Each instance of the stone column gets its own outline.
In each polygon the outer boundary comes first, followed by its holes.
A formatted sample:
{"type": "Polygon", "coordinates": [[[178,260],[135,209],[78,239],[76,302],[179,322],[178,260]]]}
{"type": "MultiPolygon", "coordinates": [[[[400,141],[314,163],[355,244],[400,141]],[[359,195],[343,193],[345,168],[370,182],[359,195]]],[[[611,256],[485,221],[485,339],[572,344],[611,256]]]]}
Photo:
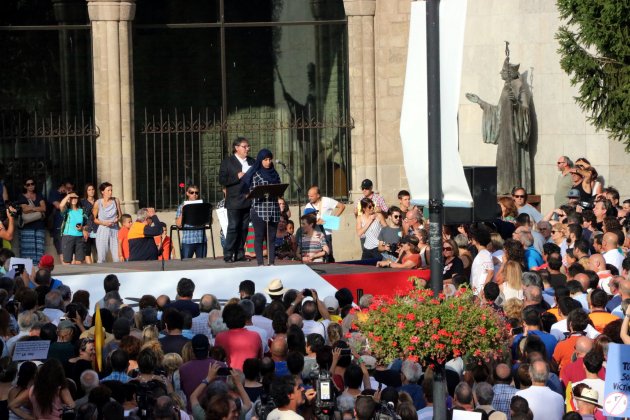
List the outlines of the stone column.
{"type": "Polygon", "coordinates": [[[135,0],[87,0],[92,29],[94,101],[95,122],[99,130],[99,136],[96,142],[97,170],[98,183],[107,181],[113,184],[114,195],[121,200],[123,212],[134,214],[137,210],[138,203],[135,199],[135,176],[132,62],[131,23],[135,14],[135,0]]]}
{"type": "Polygon", "coordinates": [[[377,188],[376,129],[375,74],[375,59],[374,18],[376,6],[376,0],[344,0],[344,6],[348,21],[349,79],[350,116],[354,119],[355,126],[352,132],[352,185],[351,196],[356,199],[360,192],[360,184],[363,179],[368,178],[373,179],[377,188]]]}

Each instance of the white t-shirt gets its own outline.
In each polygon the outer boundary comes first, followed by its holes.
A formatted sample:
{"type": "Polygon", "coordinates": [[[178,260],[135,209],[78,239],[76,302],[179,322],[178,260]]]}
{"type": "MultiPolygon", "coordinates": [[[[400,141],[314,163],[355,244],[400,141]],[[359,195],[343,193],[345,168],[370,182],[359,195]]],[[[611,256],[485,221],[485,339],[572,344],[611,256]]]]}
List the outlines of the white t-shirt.
{"type": "Polygon", "coordinates": [[[588,378],[581,381],[576,382],[572,384],[573,388],[579,384],[583,383],[587,385],[598,392],[598,403],[603,406],[604,400],[604,391],[605,381],[599,378],[595,379],[588,379],[588,378]]]}
{"type": "MultiPolygon", "coordinates": [[[[550,332],[559,342],[567,338],[564,333],[568,332],[567,320],[566,318],[555,323],[551,327],[550,332]]],[[[594,339],[601,334],[594,328],[589,323],[585,330],[587,337],[594,339]]]]}
{"type": "Polygon", "coordinates": [[[324,319],[320,321],[308,320],[303,320],[303,332],[305,337],[312,333],[319,333],[326,341],[327,335],[327,328],[331,321],[324,319]]]}
{"type": "Polygon", "coordinates": [[[622,271],[622,263],[624,259],[624,255],[617,249],[613,249],[604,253],[603,256],[607,264],[610,264],[616,267],[619,273],[623,272],[622,271]]]}
{"type": "Polygon", "coordinates": [[[250,167],[250,166],[247,161],[247,158],[243,159],[242,159],[237,155],[235,155],[241,164],[243,173],[246,173],[250,167]]]}
{"type": "Polygon", "coordinates": [[[533,420],[561,420],[564,414],[564,400],[562,396],[546,386],[532,386],[527,389],[518,391],[515,395],[520,396],[526,399],[533,414],[533,420]]]}
{"type": "Polygon", "coordinates": [[[481,249],[473,261],[471,269],[471,286],[476,296],[482,291],[485,284],[488,273],[493,271],[494,267],[491,253],[486,249],[481,249]]]}
{"type": "Polygon", "coordinates": [[[295,412],[291,410],[284,410],[282,411],[277,408],[268,413],[267,420],[304,420],[304,418],[295,412]]]}
{"type": "MultiPolygon", "coordinates": [[[[310,208],[317,210],[317,219],[322,221],[322,215],[329,215],[327,216],[333,215],[335,209],[339,203],[335,200],[331,198],[321,196],[318,204],[314,205],[310,202],[305,205],[305,209],[310,208]]],[[[332,235],[332,230],[326,229],[326,235],[332,235]]]]}

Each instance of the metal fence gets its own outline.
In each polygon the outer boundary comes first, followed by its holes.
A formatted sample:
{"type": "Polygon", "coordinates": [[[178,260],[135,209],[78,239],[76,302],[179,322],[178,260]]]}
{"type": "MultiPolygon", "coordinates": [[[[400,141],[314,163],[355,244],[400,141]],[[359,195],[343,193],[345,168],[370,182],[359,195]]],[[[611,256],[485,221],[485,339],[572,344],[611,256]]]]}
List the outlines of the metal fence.
{"type": "Polygon", "coordinates": [[[216,204],[224,197],[218,179],[221,160],[230,153],[232,140],[238,136],[249,138],[252,158],[263,147],[269,148],[274,154],[274,158],[283,161],[294,174],[297,182],[292,183],[286,171],[278,164],[277,169],[283,181],[292,184],[285,197],[290,201],[297,201],[297,184],[304,189],[302,196],[311,185],[316,184],[320,186],[323,195],[342,200],[347,199],[350,182],[350,132],[353,127],[353,120],[344,114],[321,116],[292,115],[288,110],[268,108],[253,108],[235,111],[223,119],[221,110],[195,110],[191,108],[185,111],[174,110],[169,112],[162,110],[152,113],[146,110],[136,136],[136,158],[137,194],[141,206],[153,206],[159,209],[173,209],[184,199],[185,185],[191,183],[200,186],[202,198],[216,204]]]}
{"type": "Polygon", "coordinates": [[[0,172],[12,200],[22,193],[23,182],[26,177],[33,177],[37,184],[37,190],[46,197],[49,191],[56,187],[56,183],[66,178],[74,182],[80,193],[86,182],[96,182],[95,144],[98,130],[93,124],[91,116],[62,114],[50,114],[43,116],[33,113],[0,111],[0,161],[4,168],[4,173],[0,172]]]}

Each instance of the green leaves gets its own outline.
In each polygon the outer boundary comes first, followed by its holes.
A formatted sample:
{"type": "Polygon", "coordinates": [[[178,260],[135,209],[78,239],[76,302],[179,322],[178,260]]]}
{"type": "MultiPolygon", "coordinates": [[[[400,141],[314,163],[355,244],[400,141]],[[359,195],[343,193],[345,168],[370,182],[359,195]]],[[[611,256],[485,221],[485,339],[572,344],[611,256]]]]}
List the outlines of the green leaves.
{"type": "Polygon", "coordinates": [[[626,143],[626,150],[630,152],[630,0],[602,0],[594,2],[590,0],[556,0],[561,17],[566,20],[566,25],[559,28],[556,37],[560,46],[558,51],[561,56],[560,66],[570,76],[571,84],[579,86],[579,95],[575,99],[582,109],[589,114],[589,121],[599,130],[605,130],[613,139],[626,143]]]}

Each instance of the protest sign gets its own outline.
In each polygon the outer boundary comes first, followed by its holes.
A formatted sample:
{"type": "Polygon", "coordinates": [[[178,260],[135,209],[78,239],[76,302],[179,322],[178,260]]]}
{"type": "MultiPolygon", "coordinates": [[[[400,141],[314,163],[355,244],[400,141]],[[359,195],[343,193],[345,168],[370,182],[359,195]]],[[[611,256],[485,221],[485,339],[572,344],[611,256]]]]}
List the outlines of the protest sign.
{"type": "Polygon", "coordinates": [[[625,345],[610,343],[607,356],[607,365],[604,394],[604,410],[606,415],[618,417],[630,417],[630,410],[628,406],[628,400],[630,396],[630,345],[625,345]]]}

